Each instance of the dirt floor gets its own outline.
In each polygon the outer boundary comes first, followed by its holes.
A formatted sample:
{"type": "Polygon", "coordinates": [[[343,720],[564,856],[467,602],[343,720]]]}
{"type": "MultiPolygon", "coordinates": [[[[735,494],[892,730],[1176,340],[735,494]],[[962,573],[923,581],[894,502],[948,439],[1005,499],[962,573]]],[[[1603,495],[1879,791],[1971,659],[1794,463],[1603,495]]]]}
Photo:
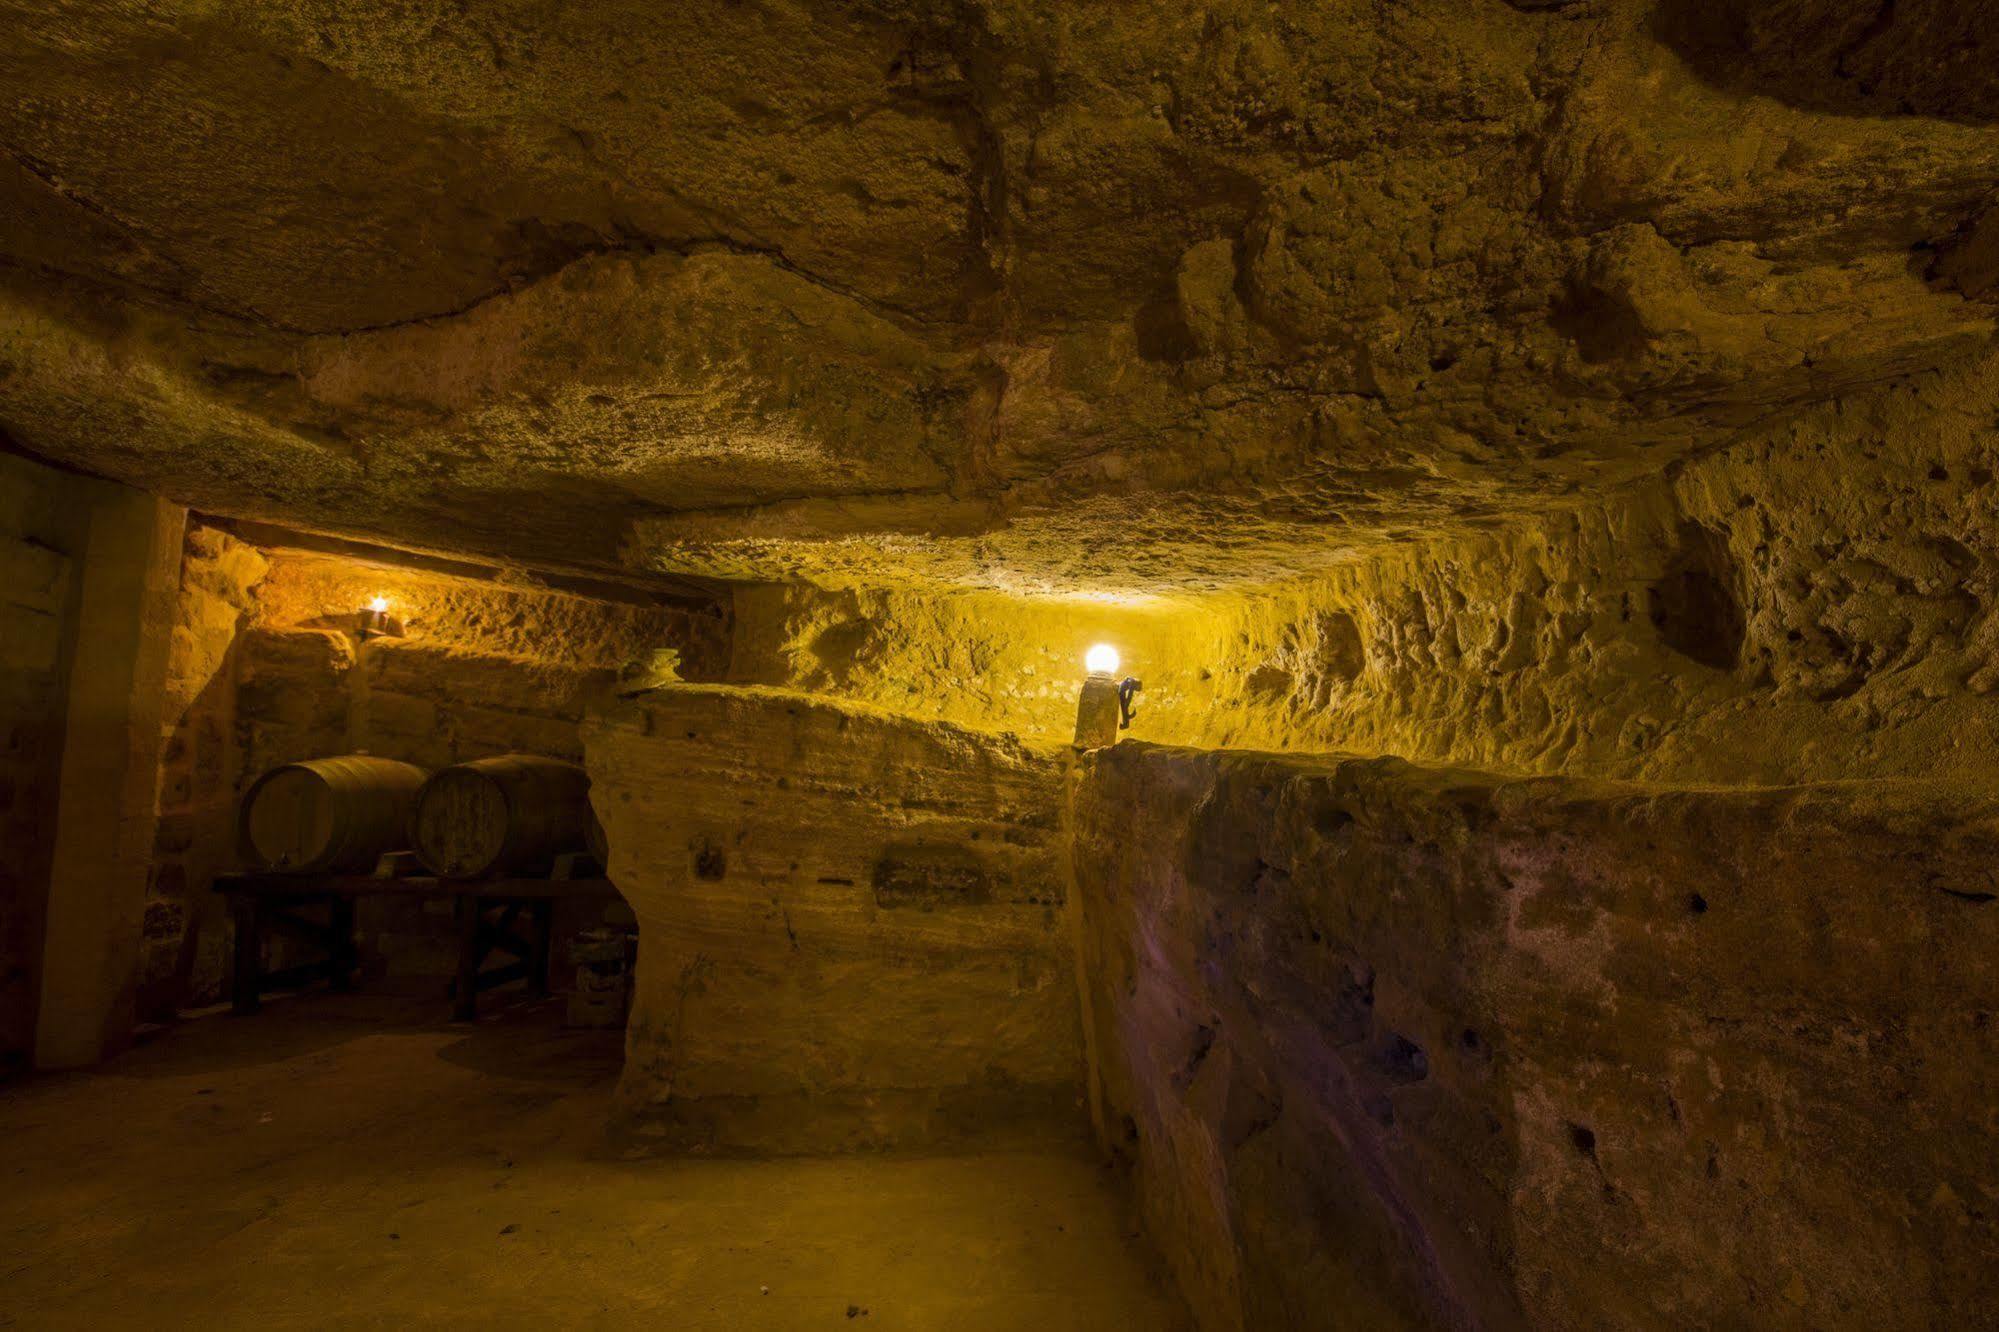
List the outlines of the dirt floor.
{"type": "Polygon", "coordinates": [[[972,1329],[1165,1329],[1181,1323],[1146,1274],[1113,1186],[1081,1147],[1028,1154],[751,1161],[619,1159],[605,1147],[601,1125],[621,1054],[617,1034],[563,1032],[550,1005],[507,1012],[469,1028],[444,1024],[441,1002],[368,993],[277,1001],[255,1018],[210,1017],[187,1023],[92,1073],[46,1077],[0,1090],[0,1327],[274,1328],[557,1327],[972,1329]]]}

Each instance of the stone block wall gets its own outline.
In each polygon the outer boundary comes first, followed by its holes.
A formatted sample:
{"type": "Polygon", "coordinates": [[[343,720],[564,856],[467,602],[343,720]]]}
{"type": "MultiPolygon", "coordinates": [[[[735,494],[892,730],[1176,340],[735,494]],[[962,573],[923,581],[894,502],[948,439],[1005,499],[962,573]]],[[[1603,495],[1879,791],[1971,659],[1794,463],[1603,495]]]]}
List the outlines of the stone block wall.
{"type": "Polygon", "coordinates": [[[1554,778],[1512,780],[1401,763],[1200,752],[1126,743],[1087,758],[1074,798],[1074,847],[1096,1119],[1106,1145],[1133,1164],[1144,1219],[1205,1329],[1432,1326],[1572,1328],[1979,1326],[1999,1304],[1999,960],[1999,799],[1917,782],[1679,791],[1554,778]]]}
{"type": "Polygon", "coordinates": [[[76,571],[87,534],[87,504],[80,492],[88,483],[10,455],[0,454],[0,1079],[27,1066],[34,1040],[41,946],[60,769],[66,680],[75,612],[76,571]]]}
{"type": "Polygon", "coordinates": [[[1080,1046],[1061,845],[1061,767],[1013,740],[775,690],[680,686],[648,693],[596,716],[584,731],[594,801],[611,840],[611,873],[641,919],[641,957],[619,1101],[621,1123],[635,1141],[672,1149],[779,1152],[910,1146],[1080,1130],[1080,1046]]]}

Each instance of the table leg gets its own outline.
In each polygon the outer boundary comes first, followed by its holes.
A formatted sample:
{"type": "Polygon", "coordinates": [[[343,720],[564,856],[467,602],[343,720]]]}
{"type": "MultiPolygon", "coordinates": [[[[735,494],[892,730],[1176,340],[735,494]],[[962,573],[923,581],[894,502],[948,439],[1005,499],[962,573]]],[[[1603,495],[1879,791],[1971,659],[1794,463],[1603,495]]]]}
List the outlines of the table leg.
{"type": "Polygon", "coordinates": [[[554,911],[555,903],[550,899],[536,902],[533,908],[529,977],[529,991],[536,996],[546,996],[548,987],[554,911]]]}
{"type": "Polygon", "coordinates": [[[241,1015],[255,1014],[260,1009],[261,975],[261,919],[258,899],[254,894],[236,893],[229,898],[235,932],[232,986],[232,1012],[241,1015]]]}
{"type": "Polygon", "coordinates": [[[459,930],[459,950],[457,979],[454,994],[453,1020],[470,1022],[477,1018],[477,976],[480,960],[480,929],[482,914],[480,900],[470,893],[455,898],[456,917],[459,930]]]}
{"type": "Polygon", "coordinates": [[[329,952],[328,972],[331,988],[336,991],[348,991],[354,988],[354,972],[358,964],[358,951],[355,941],[355,903],[352,898],[337,896],[329,899],[328,916],[331,948],[329,952]]]}

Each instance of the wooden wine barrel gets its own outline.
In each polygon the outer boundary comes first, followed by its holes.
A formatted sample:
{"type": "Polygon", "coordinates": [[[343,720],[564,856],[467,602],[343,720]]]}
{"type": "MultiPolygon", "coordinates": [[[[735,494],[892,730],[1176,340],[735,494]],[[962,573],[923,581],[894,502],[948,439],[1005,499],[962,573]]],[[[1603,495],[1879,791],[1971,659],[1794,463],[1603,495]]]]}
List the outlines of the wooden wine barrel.
{"type": "Polygon", "coordinates": [[[408,848],[409,820],[417,794],[428,776],[423,769],[401,762],[364,755],[346,755],[283,765],[263,774],[244,794],[239,816],[242,846],[250,862],[266,870],[302,873],[364,873],[373,869],[382,855],[408,848]]]}
{"type": "Polygon", "coordinates": [[[588,775],[579,765],[538,756],[511,754],[456,765],[433,774],[419,793],[411,821],[411,840],[422,864],[440,876],[463,879],[505,874],[545,873],[556,855],[586,849],[591,814],[588,775]]]}

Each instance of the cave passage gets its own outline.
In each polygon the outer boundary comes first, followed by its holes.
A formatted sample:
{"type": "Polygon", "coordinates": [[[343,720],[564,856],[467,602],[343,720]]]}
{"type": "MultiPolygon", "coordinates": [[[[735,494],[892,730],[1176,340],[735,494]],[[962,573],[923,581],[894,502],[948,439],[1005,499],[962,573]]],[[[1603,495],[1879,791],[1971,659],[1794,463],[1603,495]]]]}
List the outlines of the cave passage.
{"type": "Polygon", "coordinates": [[[171,7],[22,0],[0,9],[0,1182],[0,1326],[1136,1330],[1978,1328],[1999,1315],[1999,59],[1999,0],[1405,0],[1397,5],[831,0],[171,7]]]}

